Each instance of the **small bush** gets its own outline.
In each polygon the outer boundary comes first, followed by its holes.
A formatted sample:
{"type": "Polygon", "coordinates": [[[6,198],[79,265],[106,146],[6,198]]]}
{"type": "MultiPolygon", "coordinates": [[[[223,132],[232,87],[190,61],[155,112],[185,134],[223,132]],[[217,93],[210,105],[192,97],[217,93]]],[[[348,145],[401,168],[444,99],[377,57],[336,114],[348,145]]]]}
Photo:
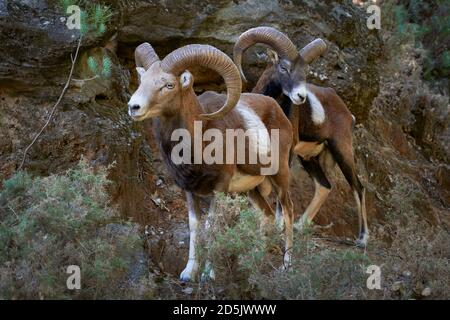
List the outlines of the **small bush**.
{"type": "Polygon", "coordinates": [[[81,8],[81,32],[84,36],[90,34],[95,36],[99,36],[103,35],[106,31],[106,26],[110,21],[113,16],[113,12],[109,6],[101,4],[93,4],[89,1],[83,0],[60,0],[59,6],[63,14],[65,15],[68,13],[67,11],[70,6],[75,5],[81,8]]]}
{"type": "Polygon", "coordinates": [[[223,287],[228,298],[248,298],[252,288],[247,280],[249,276],[250,269],[255,265],[260,265],[265,254],[265,246],[260,229],[260,212],[249,207],[247,198],[239,196],[233,198],[220,194],[217,199],[215,213],[211,221],[209,221],[210,227],[204,238],[199,253],[203,266],[208,259],[213,266],[216,276],[215,285],[223,287]]]}
{"type": "Polygon", "coordinates": [[[361,253],[348,249],[335,250],[327,248],[310,250],[298,249],[302,247],[297,245],[297,249],[294,250],[294,255],[293,264],[288,271],[278,268],[267,274],[254,272],[249,280],[260,289],[261,298],[276,299],[357,299],[365,298],[367,293],[366,283],[367,275],[365,271],[368,265],[370,265],[368,257],[361,253]]]}
{"type": "Polygon", "coordinates": [[[260,229],[261,213],[249,207],[247,199],[243,197],[230,198],[220,195],[216,209],[216,215],[211,225],[208,239],[211,243],[206,242],[202,247],[207,248],[199,254],[204,260],[209,259],[215,271],[216,279],[213,285],[215,288],[214,293],[222,290],[226,298],[304,299],[345,299],[365,297],[366,278],[365,267],[369,261],[365,255],[355,250],[336,250],[320,247],[311,237],[311,232],[306,232],[302,235],[295,234],[292,267],[288,270],[282,270],[284,241],[282,235],[277,232],[268,236],[264,236],[260,229]],[[234,217],[240,217],[236,223],[234,217]]]}
{"type": "Polygon", "coordinates": [[[81,161],[76,168],[69,170],[63,174],[34,178],[24,172],[19,172],[10,179],[4,182],[0,195],[0,299],[52,299],[81,298],[86,299],[111,298],[125,296],[129,289],[126,282],[127,274],[135,262],[143,245],[136,226],[121,220],[110,206],[105,188],[109,182],[106,177],[108,171],[104,168],[100,168],[95,172],[85,161],[81,161]],[[81,270],[81,290],[68,290],[66,286],[67,275],[66,268],[70,265],[78,265],[81,270]]]}
{"type": "Polygon", "coordinates": [[[385,28],[393,33],[393,43],[388,43],[390,47],[394,48],[393,52],[402,53],[398,49],[399,43],[411,42],[417,47],[423,47],[427,51],[423,60],[424,71],[423,75],[424,79],[433,81],[441,79],[446,79],[450,74],[450,48],[449,44],[450,32],[450,17],[448,13],[450,8],[450,3],[445,0],[422,1],[418,0],[399,0],[383,2],[383,12],[384,16],[383,21],[385,28]]]}

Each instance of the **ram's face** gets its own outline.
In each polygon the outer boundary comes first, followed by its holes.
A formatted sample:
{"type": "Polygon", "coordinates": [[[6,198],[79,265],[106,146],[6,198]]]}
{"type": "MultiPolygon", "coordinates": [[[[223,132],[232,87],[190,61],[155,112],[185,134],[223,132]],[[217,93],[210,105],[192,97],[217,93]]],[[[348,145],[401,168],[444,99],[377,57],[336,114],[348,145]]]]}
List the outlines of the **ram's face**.
{"type": "Polygon", "coordinates": [[[140,83],[138,88],[131,98],[128,104],[128,114],[136,121],[140,121],[151,117],[155,117],[170,113],[174,111],[173,109],[177,104],[173,102],[179,94],[180,90],[180,83],[179,78],[172,74],[167,73],[162,70],[159,61],[154,63],[153,63],[147,71],[139,66],[137,69],[140,83]]]}
{"type": "Polygon", "coordinates": [[[281,84],[282,88],[284,94],[289,97],[294,104],[303,104],[306,100],[307,93],[306,86],[306,75],[307,65],[301,57],[299,57],[294,61],[290,61],[286,59],[277,59],[276,66],[276,71],[279,82],[281,84]]]}

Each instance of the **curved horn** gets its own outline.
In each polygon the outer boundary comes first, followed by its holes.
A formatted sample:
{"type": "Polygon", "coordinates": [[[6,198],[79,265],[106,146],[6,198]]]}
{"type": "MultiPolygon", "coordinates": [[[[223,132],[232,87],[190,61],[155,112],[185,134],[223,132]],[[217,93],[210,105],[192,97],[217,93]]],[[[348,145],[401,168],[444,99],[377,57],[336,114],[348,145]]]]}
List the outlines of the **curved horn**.
{"type": "Polygon", "coordinates": [[[256,43],[263,43],[272,47],[280,57],[293,61],[298,57],[298,52],[296,47],[288,37],[283,33],[271,27],[257,27],[248,30],[239,37],[234,47],[233,56],[235,62],[239,69],[242,79],[246,81],[241,65],[243,52],[256,43]]]}
{"type": "Polygon", "coordinates": [[[308,64],[310,63],[321,55],[326,51],[327,46],[325,42],[322,39],[318,38],[311,42],[303,48],[301,49],[299,53],[306,63],[308,64]]]}
{"type": "Polygon", "coordinates": [[[146,70],[148,70],[153,63],[160,60],[158,56],[151,45],[148,43],[142,43],[142,44],[138,46],[135,50],[135,58],[136,66],[138,67],[142,67],[146,70]]]}
{"type": "Polygon", "coordinates": [[[227,99],[223,107],[214,113],[199,115],[204,119],[217,119],[226,114],[237,105],[242,89],[242,84],[238,70],[232,60],[224,53],[213,46],[207,45],[194,44],[182,47],[174,51],[165,57],[162,61],[161,66],[164,71],[172,74],[179,75],[191,66],[198,65],[213,69],[221,75],[225,82],[227,89],[227,99]]]}

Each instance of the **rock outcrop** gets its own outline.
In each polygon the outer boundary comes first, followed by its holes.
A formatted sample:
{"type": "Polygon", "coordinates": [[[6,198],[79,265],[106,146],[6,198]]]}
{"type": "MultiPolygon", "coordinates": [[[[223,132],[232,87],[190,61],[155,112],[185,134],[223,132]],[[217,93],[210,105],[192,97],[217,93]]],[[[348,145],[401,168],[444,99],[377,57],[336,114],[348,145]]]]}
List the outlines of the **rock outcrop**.
{"type": "MultiPolygon", "coordinates": [[[[97,164],[114,165],[111,171],[111,194],[123,214],[134,218],[141,223],[176,230],[186,217],[182,197],[166,175],[151,134],[151,120],[141,123],[132,123],[126,113],[126,100],[136,87],[133,54],[135,46],[144,41],[152,43],[161,57],[178,47],[190,43],[206,43],[214,45],[230,55],[236,38],[248,28],[260,25],[273,26],[285,32],[300,47],[316,37],[324,38],[329,47],[327,55],[312,65],[308,81],[321,85],[334,87],[357,118],[355,141],[360,174],[368,189],[369,218],[372,225],[382,221],[389,204],[388,194],[398,179],[408,179],[423,196],[418,203],[427,218],[435,223],[448,222],[449,196],[449,146],[448,110],[437,110],[437,104],[443,102],[440,97],[411,100],[415,95],[408,95],[406,85],[395,84],[395,77],[384,77],[387,58],[379,32],[366,28],[366,13],[350,1],[275,1],[236,0],[232,1],[114,0],[106,1],[114,14],[102,37],[87,35],[83,41],[72,82],[50,125],[29,152],[25,165],[27,170],[43,175],[71,167],[82,155],[97,164]],[[91,79],[90,71],[86,68],[88,56],[98,60],[106,54],[112,62],[111,76],[91,79]]],[[[24,149],[43,125],[67,78],[79,34],[65,27],[66,17],[57,1],[32,0],[0,1],[0,181],[18,169],[24,149]]],[[[341,174],[337,172],[333,192],[316,219],[319,224],[334,224],[328,233],[351,237],[356,234],[357,219],[352,197],[341,174]]],[[[312,195],[313,186],[306,174],[296,164],[292,188],[297,214],[304,210],[312,195]]],[[[244,61],[251,87],[266,65],[264,47],[257,47],[247,52],[244,61]]],[[[194,70],[198,90],[222,88],[220,78],[215,74],[194,70]]],[[[166,238],[175,246],[183,241],[176,235],[166,238]]]]}

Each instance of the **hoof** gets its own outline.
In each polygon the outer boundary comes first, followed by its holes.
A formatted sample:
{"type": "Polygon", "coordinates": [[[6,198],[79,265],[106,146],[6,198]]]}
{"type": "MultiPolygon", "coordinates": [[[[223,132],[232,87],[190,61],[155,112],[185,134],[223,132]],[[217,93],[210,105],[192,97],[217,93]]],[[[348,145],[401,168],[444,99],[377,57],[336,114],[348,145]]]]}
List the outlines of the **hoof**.
{"type": "Polygon", "coordinates": [[[190,282],[195,280],[197,273],[198,267],[197,263],[193,262],[194,263],[189,262],[185,269],[184,269],[180,275],[180,281],[185,282],[190,282]]]}
{"type": "Polygon", "coordinates": [[[186,273],[183,271],[180,275],[180,281],[185,282],[191,282],[193,279],[191,275],[187,273],[186,273]]]}
{"type": "Polygon", "coordinates": [[[292,270],[292,264],[290,263],[288,264],[284,263],[280,268],[281,271],[287,271],[292,270]]]}
{"type": "Polygon", "coordinates": [[[291,269],[292,269],[292,257],[290,253],[285,253],[283,261],[283,265],[281,266],[281,270],[287,271],[291,269]]]}
{"type": "Polygon", "coordinates": [[[356,246],[359,248],[364,248],[362,249],[366,248],[368,239],[368,235],[367,234],[363,234],[365,235],[362,235],[358,238],[356,242],[356,246]]]}

